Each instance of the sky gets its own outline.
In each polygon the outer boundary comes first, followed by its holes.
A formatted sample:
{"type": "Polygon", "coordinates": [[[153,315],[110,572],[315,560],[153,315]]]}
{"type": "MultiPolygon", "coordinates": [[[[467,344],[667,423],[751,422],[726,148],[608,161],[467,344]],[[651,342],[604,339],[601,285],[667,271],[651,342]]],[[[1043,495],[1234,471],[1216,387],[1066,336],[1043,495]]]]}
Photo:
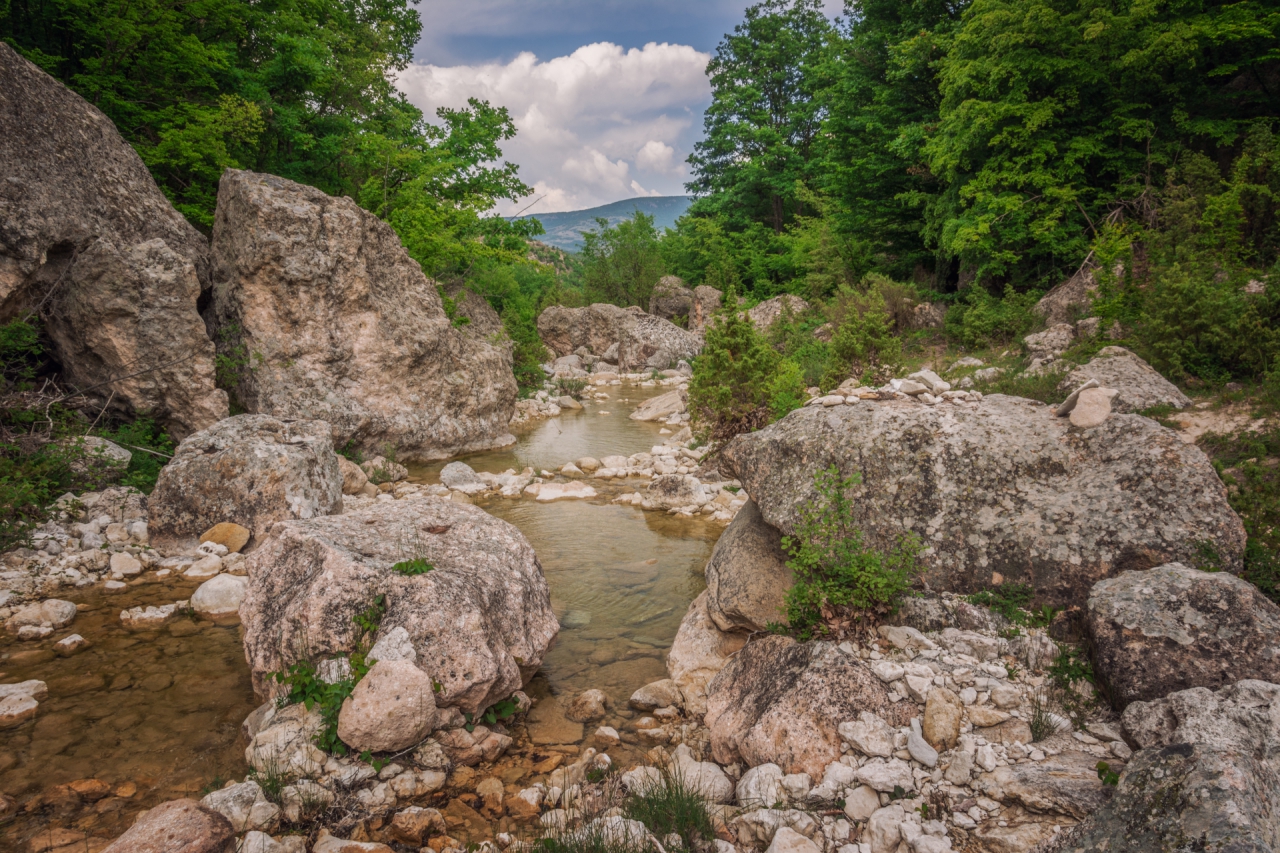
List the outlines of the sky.
{"type": "MultiPolygon", "coordinates": [[[[519,133],[504,145],[504,158],[520,166],[520,177],[536,191],[528,199],[500,204],[499,213],[572,211],[639,196],[682,195],[689,173],[685,161],[702,133],[702,113],[711,100],[705,68],[721,38],[740,22],[750,0],[421,0],[418,6],[424,29],[411,66],[400,75],[397,83],[408,99],[432,117],[439,106],[459,108],[472,96],[508,108],[519,133]]],[[[829,12],[838,13],[838,0],[829,0],[829,12]]]]}

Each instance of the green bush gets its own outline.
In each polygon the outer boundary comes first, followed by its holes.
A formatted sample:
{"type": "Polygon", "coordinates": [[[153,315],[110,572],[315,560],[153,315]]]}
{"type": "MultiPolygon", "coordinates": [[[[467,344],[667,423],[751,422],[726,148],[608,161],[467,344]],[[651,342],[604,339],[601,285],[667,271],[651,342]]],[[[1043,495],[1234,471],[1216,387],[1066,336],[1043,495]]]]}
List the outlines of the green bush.
{"type": "MultiPolygon", "coordinates": [[[[741,433],[752,431],[768,424],[771,418],[769,387],[781,358],[740,311],[722,311],[707,329],[705,346],[693,364],[693,374],[689,386],[689,407],[700,439],[724,442],[741,433]]],[[[736,304],[736,296],[731,290],[725,304],[736,304]]]]}
{"type": "Polygon", "coordinates": [[[851,377],[864,384],[880,385],[892,378],[902,367],[901,340],[892,333],[892,323],[882,294],[877,289],[871,289],[850,304],[832,339],[829,364],[820,386],[824,391],[833,389],[851,377]]]}
{"type": "Polygon", "coordinates": [[[686,781],[680,770],[662,770],[660,780],[632,793],[623,804],[622,811],[626,818],[642,822],[658,839],[673,834],[680,836],[685,851],[699,851],[716,836],[706,802],[694,787],[686,781]]]}
{"type": "Polygon", "coordinates": [[[161,470],[174,453],[174,443],[164,430],[149,417],[141,417],[137,420],[99,431],[101,436],[130,450],[132,457],[125,473],[120,481],[121,485],[130,486],[149,495],[154,488],[161,470]]]}
{"type": "Polygon", "coordinates": [[[971,286],[960,301],[953,305],[946,315],[945,332],[949,338],[967,347],[976,348],[1008,344],[1023,337],[1043,321],[1032,309],[1042,295],[1035,291],[1019,293],[1008,287],[1001,298],[996,297],[981,286],[971,286]]]}
{"type": "Polygon", "coordinates": [[[801,504],[794,536],[783,537],[782,544],[790,556],[787,564],[796,581],[785,597],[789,629],[803,640],[828,633],[835,626],[841,634],[855,628],[870,628],[879,618],[895,611],[900,598],[909,590],[916,575],[924,570],[917,560],[922,547],[914,533],[902,537],[890,551],[880,551],[866,544],[864,532],[857,526],[853,490],[862,483],[858,472],[843,478],[834,466],[815,475],[816,498],[801,504]]]}
{"type": "Polygon", "coordinates": [[[808,398],[804,375],[799,365],[787,357],[781,361],[775,374],[769,381],[767,392],[771,414],[774,420],[780,419],[789,413],[804,406],[808,398]]]}

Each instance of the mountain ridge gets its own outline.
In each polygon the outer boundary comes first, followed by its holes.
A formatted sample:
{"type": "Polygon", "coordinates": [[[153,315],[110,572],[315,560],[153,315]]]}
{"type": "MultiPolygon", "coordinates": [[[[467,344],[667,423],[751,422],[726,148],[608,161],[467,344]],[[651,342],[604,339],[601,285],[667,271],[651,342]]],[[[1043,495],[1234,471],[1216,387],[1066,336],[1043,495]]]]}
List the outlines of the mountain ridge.
{"type": "Polygon", "coordinates": [[[579,251],[583,246],[582,232],[597,229],[596,218],[605,218],[611,226],[632,217],[637,210],[655,217],[655,227],[659,229],[674,227],[676,220],[685,213],[694,200],[689,196],[663,196],[659,197],[636,197],[582,210],[545,213],[534,213],[510,219],[539,219],[547,233],[539,238],[541,242],[568,251],[579,251]]]}

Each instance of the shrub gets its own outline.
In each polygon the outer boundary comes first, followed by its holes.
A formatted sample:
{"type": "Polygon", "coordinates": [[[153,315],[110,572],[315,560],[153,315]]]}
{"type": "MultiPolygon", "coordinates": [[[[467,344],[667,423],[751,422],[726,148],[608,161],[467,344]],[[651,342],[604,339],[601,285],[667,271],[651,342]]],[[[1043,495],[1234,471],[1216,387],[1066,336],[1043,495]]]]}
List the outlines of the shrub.
{"type": "Polygon", "coordinates": [[[808,399],[804,376],[799,365],[790,359],[782,359],[776,372],[769,382],[767,389],[768,403],[772,417],[776,420],[786,416],[790,412],[802,407],[808,399]]]}
{"type": "Polygon", "coordinates": [[[555,378],[555,387],[560,394],[570,396],[576,399],[581,397],[587,389],[587,381],[581,378],[561,377],[555,378]]]}
{"type": "MultiPolygon", "coordinates": [[[[694,362],[694,373],[689,385],[689,407],[701,438],[724,442],[739,434],[757,429],[767,424],[772,415],[769,405],[769,384],[777,368],[779,356],[740,311],[727,310],[720,313],[707,329],[705,346],[694,362]]],[[[736,295],[731,291],[724,300],[726,305],[736,305],[736,295]]]]}
{"type": "Polygon", "coordinates": [[[174,443],[164,430],[149,417],[141,417],[130,423],[123,423],[113,428],[100,430],[101,436],[126,448],[132,453],[130,463],[121,480],[121,485],[130,486],[149,495],[154,489],[160,472],[174,452],[174,443]]]}
{"type": "Polygon", "coordinates": [[[877,290],[870,290],[860,298],[852,301],[832,340],[828,369],[820,384],[823,390],[831,390],[850,377],[874,385],[884,384],[902,367],[901,341],[891,333],[892,324],[882,295],[877,290]]]}
{"type": "Polygon", "coordinates": [[[948,337],[968,347],[975,348],[1007,344],[1024,336],[1041,322],[1041,318],[1032,310],[1041,295],[1037,292],[1019,293],[1007,287],[1002,298],[997,298],[981,286],[971,286],[961,301],[952,306],[945,319],[945,331],[948,337]]]}
{"type": "Polygon", "coordinates": [[[351,670],[350,677],[331,683],[320,679],[315,665],[304,659],[290,665],[286,671],[272,673],[271,678],[287,687],[288,691],[279,701],[281,706],[302,703],[309,711],[318,708],[325,728],[316,736],[316,745],[324,751],[338,755],[346,755],[347,748],[337,735],[338,718],[343,703],[352,693],[357,683],[368,672],[369,666],[362,653],[358,652],[346,658],[351,670]]]}
{"type": "Polygon", "coordinates": [[[787,564],[796,580],[785,599],[790,630],[806,640],[833,630],[843,634],[855,628],[870,628],[880,617],[893,613],[901,596],[908,591],[916,575],[923,571],[917,559],[922,547],[913,533],[900,538],[892,549],[882,552],[866,544],[863,531],[856,526],[853,490],[862,483],[859,473],[843,478],[833,465],[814,476],[818,497],[801,505],[795,535],[782,538],[790,557],[787,564]]]}

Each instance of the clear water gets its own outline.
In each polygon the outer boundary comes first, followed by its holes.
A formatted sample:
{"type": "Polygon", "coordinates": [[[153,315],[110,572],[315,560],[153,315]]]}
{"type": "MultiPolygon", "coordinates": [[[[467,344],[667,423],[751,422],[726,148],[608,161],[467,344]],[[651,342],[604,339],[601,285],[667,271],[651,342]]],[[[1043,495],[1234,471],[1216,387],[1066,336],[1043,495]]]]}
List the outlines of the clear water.
{"type": "MultiPolygon", "coordinates": [[[[256,706],[238,629],[184,617],[155,633],[129,633],[120,625],[119,610],[141,604],[163,604],[189,597],[196,584],[173,580],[145,583],[110,597],[98,589],[58,595],[85,606],[72,625],[42,642],[21,642],[0,634],[0,682],[44,679],[50,688],[33,721],[0,733],[0,792],[17,801],[20,811],[0,817],[0,849],[22,849],[56,831],[84,834],[85,849],[96,850],[130,826],[138,811],[176,797],[196,796],[213,783],[244,776],[242,721],[256,706]],[[57,786],[93,777],[107,783],[113,792],[93,801],[78,799],[57,786]],[[94,643],[79,655],[60,659],[51,650],[53,641],[75,632],[94,643]]],[[[528,499],[485,498],[479,505],[518,527],[532,541],[548,579],[555,611],[565,625],[528,691],[537,699],[564,697],[542,707],[553,708],[585,689],[601,688],[614,705],[604,724],[625,727],[627,697],[642,684],[665,677],[665,656],[689,603],[704,587],[703,570],[721,526],[609,503],[614,495],[644,489],[646,480],[607,483],[592,481],[600,498],[540,504],[528,499]]],[[[530,427],[511,450],[466,458],[476,470],[500,472],[508,468],[557,468],[582,456],[631,455],[662,441],[658,425],[631,421],[628,416],[641,401],[669,389],[611,387],[609,399],[530,427]]],[[[588,734],[556,719],[548,743],[567,743],[588,734]]],[[[441,464],[410,470],[413,479],[436,483],[441,464]]]]}

